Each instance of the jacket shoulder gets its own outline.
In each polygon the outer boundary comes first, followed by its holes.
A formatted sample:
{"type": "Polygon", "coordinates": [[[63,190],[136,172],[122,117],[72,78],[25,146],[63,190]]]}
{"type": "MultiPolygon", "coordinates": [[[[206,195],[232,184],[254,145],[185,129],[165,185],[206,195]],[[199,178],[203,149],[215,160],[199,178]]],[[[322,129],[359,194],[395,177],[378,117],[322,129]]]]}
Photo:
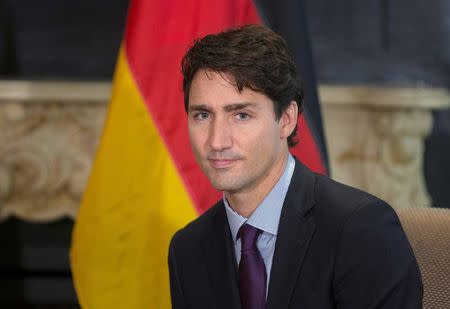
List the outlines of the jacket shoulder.
{"type": "Polygon", "coordinates": [[[218,213],[223,206],[221,201],[220,201],[210,208],[204,213],[189,223],[184,227],[177,231],[174,235],[171,242],[171,246],[180,247],[181,251],[184,248],[192,248],[192,246],[199,243],[207,234],[208,229],[210,228],[213,223],[214,217],[218,215],[218,213]]]}
{"type": "Polygon", "coordinates": [[[350,216],[362,209],[366,207],[376,206],[388,211],[393,211],[391,206],[381,199],[371,194],[353,187],[335,181],[326,176],[315,174],[315,180],[314,195],[316,210],[323,215],[330,216],[334,221],[345,220],[350,216]]]}

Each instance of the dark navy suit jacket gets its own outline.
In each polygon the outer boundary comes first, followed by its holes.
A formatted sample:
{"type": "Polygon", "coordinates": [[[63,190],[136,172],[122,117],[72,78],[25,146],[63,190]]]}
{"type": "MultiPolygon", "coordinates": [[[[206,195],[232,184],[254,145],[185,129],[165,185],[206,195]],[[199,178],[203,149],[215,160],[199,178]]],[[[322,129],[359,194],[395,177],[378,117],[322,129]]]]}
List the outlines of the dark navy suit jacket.
{"type": "MultiPolygon", "coordinates": [[[[417,263],[409,243],[393,209],[383,201],[369,194],[333,181],[327,177],[313,173],[296,160],[296,167],[283,206],[275,248],[266,305],[267,309],[299,308],[304,309],[327,309],[331,308],[354,309],[372,308],[409,309],[422,308],[423,287],[417,263]]],[[[238,285],[237,268],[231,236],[223,203],[220,201],[201,216],[176,233],[171,242],[169,252],[169,264],[172,304],[173,308],[212,309],[241,309],[238,285]]]]}

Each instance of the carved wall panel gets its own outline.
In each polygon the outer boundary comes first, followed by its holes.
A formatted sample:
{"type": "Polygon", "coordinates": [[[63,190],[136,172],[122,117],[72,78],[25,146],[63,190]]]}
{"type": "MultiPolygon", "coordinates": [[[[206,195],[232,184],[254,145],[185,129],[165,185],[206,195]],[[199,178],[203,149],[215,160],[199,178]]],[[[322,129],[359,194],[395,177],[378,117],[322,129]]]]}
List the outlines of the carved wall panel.
{"type": "MultiPolygon", "coordinates": [[[[110,88],[108,83],[0,82],[0,221],[12,216],[34,222],[47,222],[66,216],[75,218],[88,177],[103,124],[110,88]]],[[[423,151],[423,139],[429,134],[432,124],[431,109],[450,106],[450,96],[445,90],[402,89],[391,89],[372,87],[321,86],[320,91],[322,103],[323,121],[327,138],[332,177],[339,181],[368,191],[384,199],[396,207],[429,206],[430,202],[425,189],[422,171],[423,151]]]]}
{"type": "Polygon", "coordinates": [[[27,98],[23,100],[13,99],[4,99],[0,101],[0,221],[13,215],[28,221],[46,222],[66,216],[75,217],[89,173],[104,118],[106,95],[102,102],[85,100],[81,101],[74,99],[67,101],[59,101],[55,98],[48,98],[43,101],[27,98]]]}
{"type": "Polygon", "coordinates": [[[342,87],[328,86],[321,89],[323,119],[327,140],[332,177],[336,180],[369,192],[384,199],[396,208],[407,207],[424,207],[431,206],[430,199],[425,187],[423,172],[424,139],[430,134],[432,127],[431,110],[450,106],[450,95],[444,90],[365,87],[342,87]]]}

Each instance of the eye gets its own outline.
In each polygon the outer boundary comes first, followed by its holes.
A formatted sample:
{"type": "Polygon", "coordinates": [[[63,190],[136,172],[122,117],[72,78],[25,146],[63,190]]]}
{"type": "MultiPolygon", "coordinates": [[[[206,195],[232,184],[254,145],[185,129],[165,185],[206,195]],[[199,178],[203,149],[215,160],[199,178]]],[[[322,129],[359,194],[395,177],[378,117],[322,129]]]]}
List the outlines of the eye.
{"type": "Polygon", "coordinates": [[[198,112],[193,115],[194,119],[199,120],[205,120],[209,117],[209,113],[207,112],[198,112]]]}
{"type": "Polygon", "coordinates": [[[246,113],[242,112],[236,114],[236,118],[239,120],[246,120],[250,119],[250,115],[246,113]]]}

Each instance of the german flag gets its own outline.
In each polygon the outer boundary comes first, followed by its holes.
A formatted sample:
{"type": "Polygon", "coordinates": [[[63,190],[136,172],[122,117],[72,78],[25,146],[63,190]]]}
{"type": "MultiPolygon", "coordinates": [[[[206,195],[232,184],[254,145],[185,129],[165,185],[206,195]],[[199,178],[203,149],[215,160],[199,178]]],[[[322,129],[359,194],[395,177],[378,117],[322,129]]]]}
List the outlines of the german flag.
{"type": "MultiPolygon", "coordinates": [[[[112,95],[101,140],[73,232],[71,261],[75,287],[82,308],[170,308],[169,282],[167,262],[167,252],[170,239],[175,232],[215,203],[221,196],[211,185],[196,163],[189,144],[187,129],[187,118],[184,110],[180,64],[183,55],[195,39],[233,27],[248,24],[265,23],[286,38],[297,58],[300,72],[312,73],[311,53],[307,34],[304,11],[294,13],[291,9],[302,9],[298,4],[291,8],[286,1],[261,1],[257,3],[250,0],[135,0],[130,3],[126,28],[118,58],[112,95]]],[[[307,96],[304,116],[299,121],[299,143],[292,153],[314,170],[322,173],[326,171],[326,158],[314,79],[308,75],[303,75],[307,96]]]]}

